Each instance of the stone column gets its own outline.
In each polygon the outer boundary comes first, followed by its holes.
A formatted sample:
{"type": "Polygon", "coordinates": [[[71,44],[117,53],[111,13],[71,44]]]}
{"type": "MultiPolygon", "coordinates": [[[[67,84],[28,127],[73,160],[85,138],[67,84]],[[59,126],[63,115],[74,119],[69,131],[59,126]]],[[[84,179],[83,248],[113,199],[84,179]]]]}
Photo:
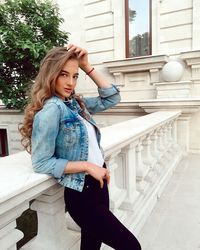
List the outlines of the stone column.
{"type": "Polygon", "coordinates": [[[60,185],[56,184],[56,185],[52,187],[40,196],[36,198],[36,200],[31,204],[31,209],[37,211],[38,223],[38,233],[36,237],[31,241],[26,244],[21,250],[47,250],[45,249],[52,250],[66,250],[70,248],[79,238],[77,234],[72,235],[67,228],[65,216],[65,209],[63,193],[63,189],[60,185]]]}

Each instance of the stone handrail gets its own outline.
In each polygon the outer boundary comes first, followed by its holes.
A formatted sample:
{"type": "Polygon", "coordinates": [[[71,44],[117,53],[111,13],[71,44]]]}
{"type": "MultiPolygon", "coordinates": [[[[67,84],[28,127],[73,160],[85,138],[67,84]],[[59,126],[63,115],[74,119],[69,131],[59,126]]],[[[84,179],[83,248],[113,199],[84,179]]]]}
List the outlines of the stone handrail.
{"type": "MultiPolygon", "coordinates": [[[[174,168],[180,160],[182,155],[181,151],[177,143],[177,130],[176,121],[181,112],[175,111],[162,111],[120,123],[107,127],[101,129],[102,135],[102,146],[104,150],[107,165],[111,173],[111,182],[109,186],[111,208],[117,217],[131,230],[137,234],[141,228],[155,204],[163,189],[169,180],[174,168]]],[[[23,233],[16,228],[16,218],[20,216],[22,212],[29,208],[30,201],[34,199],[31,208],[37,211],[38,223],[38,234],[34,239],[22,247],[23,250],[33,249],[44,250],[60,250],[67,249],[74,250],[78,249],[80,234],[76,231],[80,230],[64,211],[63,188],[56,183],[54,179],[47,175],[34,173],[32,169],[30,155],[25,152],[21,152],[0,159],[0,168],[1,172],[0,179],[0,250],[6,250],[7,249],[12,250],[16,249],[16,243],[23,237],[23,233]]]]}

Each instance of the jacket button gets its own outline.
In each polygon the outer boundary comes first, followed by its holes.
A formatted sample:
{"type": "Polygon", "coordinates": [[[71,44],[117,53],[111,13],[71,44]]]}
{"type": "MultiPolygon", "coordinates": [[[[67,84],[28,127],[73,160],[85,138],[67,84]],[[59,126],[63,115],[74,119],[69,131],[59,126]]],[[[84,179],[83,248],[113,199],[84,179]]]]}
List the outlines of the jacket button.
{"type": "Polygon", "coordinates": [[[89,188],[89,185],[87,185],[86,188],[89,188]]]}

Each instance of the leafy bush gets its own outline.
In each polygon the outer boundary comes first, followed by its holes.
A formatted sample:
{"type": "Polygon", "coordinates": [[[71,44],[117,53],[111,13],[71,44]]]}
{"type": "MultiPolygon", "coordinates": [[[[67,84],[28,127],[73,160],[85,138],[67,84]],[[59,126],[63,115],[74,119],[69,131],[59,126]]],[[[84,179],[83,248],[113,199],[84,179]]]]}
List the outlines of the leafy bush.
{"type": "Polygon", "coordinates": [[[0,4],[0,98],[6,106],[8,108],[23,109],[27,103],[27,92],[32,84],[38,70],[41,59],[43,58],[48,50],[54,46],[64,46],[68,40],[68,33],[60,30],[59,27],[63,20],[60,16],[57,6],[50,1],[34,0],[5,0],[4,3],[0,4]]]}

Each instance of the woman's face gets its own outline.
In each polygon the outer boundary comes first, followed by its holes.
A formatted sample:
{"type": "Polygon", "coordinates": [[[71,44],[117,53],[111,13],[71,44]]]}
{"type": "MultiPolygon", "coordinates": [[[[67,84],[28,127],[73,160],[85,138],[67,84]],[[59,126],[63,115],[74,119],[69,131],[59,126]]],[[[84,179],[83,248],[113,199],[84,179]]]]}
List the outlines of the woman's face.
{"type": "Polygon", "coordinates": [[[78,64],[78,60],[77,60],[73,58],[68,60],[61,71],[56,81],[55,89],[56,93],[56,95],[64,100],[66,99],[64,98],[69,98],[73,91],[76,85],[79,73],[78,72],[79,68],[78,64]]]}

